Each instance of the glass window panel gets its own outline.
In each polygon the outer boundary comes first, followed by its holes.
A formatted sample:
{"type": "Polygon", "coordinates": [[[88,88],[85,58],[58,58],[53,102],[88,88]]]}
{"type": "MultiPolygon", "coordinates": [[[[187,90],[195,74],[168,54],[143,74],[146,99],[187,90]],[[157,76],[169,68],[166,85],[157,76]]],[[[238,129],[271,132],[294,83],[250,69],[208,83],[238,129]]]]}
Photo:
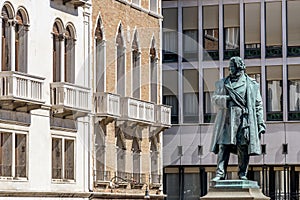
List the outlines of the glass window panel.
{"type": "Polygon", "coordinates": [[[200,177],[199,173],[184,173],[184,184],[183,192],[184,196],[183,199],[186,200],[195,199],[199,199],[200,193],[200,177]]]}
{"type": "Polygon", "coordinates": [[[260,3],[253,3],[249,4],[245,4],[245,44],[260,44],[260,31],[261,33],[260,26],[260,3]]]}
{"type": "Polygon", "coordinates": [[[178,71],[176,70],[170,70],[166,71],[163,71],[163,79],[162,77],[163,85],[163,95],[177,95],[178,93],[178,71]]]}
{"type": "Polygon", "coordinates": [[[199,77],[198,70],[193,69],[189,69],[187,70],[183,70],[183,77],[182,83],[183,81],[183,87],[184,93],[189,92],[194,92],[194,93],[199,91],[199,77]]]}
{"type": "Polygon", "coordinates": [[[3,132],[1,133],[0,134],[0,176],[4,176],[8,177],[12,176],[12,135],[11,133],[7,133],[3,132]]]}
{"type": "Polygon", "coordinates": [[[198,30],[184,30],[183,33],[183,61],[193,61],[198,60],[198,30]]]}
{"type": "Polygon", "coordinates": [[[205,51],[204,52],[203,59],[206,60],[210,60],[210,59],[214,60],[218,60],[219,58],[219,51],[218,53],[219,45],[219,7],[217,6],[204,6],[203,9],[203,46],[205,51]]]}
{"type": "Polygon", "coordinates": [[[239,13],[239,4],[230,4],[228,5],[224,5],[224,28],[233,27],[239,27],[240,25],[240,23],[239,18],[240,20],[239,13]]]}
{"type": "Polygon", "coordinates": [[[169,200],[176,200],[180,199],[180,193],[179,195],[180,189],[179,174],[171,173],[167,173],[169,174],[165,174],[166,178],[166,193],[168,194],[166,199],[169,200]]]}
{"type": "Polygon", "coordinates": [[[288,119],[291,120],[300,120],[300,66],[296,65],[290,65],[292,66],[288,66],[288,93],[289,105],[288,103],[289,109],[288,119]]]}
{"type": "Polygon", "coordinates": [[[64,156],[64,173],[65,179],[74,179],[74,140],[65,140],[64,149],[65,147],[64,151],[65,155],[64,156]]]}
{"type": "Polygon", "coordinates": [[[164,20],[163,21],[163,27],[164,29],[168,29],[172,30],[177,31],[178,24],[177,9],[178,8],[164,8],[163,11],[164,20]]]}
{"type": "Polygon", "coordinates": [[[198,7],[186,7],[184,8],[183,9],[183,22],[182,27],[183,25],[183,30],[193,30],[198,29],[198,7]]]}
{"type": "Polygon", "coordinates": [[[219,25],[219,7],[217,6],[204,6],[203,9],[203,28],[206,29],[218,29],[219,25]]]}
{"type": "Polygon", "coordinates": [[[15,137],[15,176],[18,177],[26,177],[26,150],[27,152],[26,145],[26,135],[24,134],[16,134],[15,137]]]}
{"type": "Polygon", "coordinates": [[[183,81],[182,79],[183,85],[183,108],[184,122],[198,122],[198,101],[199,81],[198,82],[199,78],[198,72],[199,71],[191,69],[193,70],[183,70],[183,81]]]}
{"type": "Polygon", "coordinates": [[[171,106],[171,123],[173,124],[177,124],[178,122],[178,100],[176,96],[174,95],[164,95],[163,98],[163,104],[171,106]]]}
{"type": "Polygon", "coordinates": [[[62,176],[62,139],[56,138],[52,138],[52,178],[55,179],[60,179],[64,178],[62,176]]]}
{"type": "Polygon", "coordinates": [[[281,2],[267,2],[266,5],[266,45],[269,46],[281,46],[282,44],[282,17],[281,12],[282,14],[281,7],[281,2]]]}
{"type": "Polygon", "coordinates": [[[283,119],[282,116],[282,66],[268,66],[266,67],[266,71],[267,79],[266,77],[267,83],[267,111],[267,120],[272,121],[280,121],[283,119]]]}
{"type": "Polygon", "coordinates": [[[288,46],[299,46],[300,44],[300,36],[299,32],[300,28],[299,14],[300,6],[300,1],[287,1],[287,25],[288,31],[287,29],[288,39],[288,46]]]}

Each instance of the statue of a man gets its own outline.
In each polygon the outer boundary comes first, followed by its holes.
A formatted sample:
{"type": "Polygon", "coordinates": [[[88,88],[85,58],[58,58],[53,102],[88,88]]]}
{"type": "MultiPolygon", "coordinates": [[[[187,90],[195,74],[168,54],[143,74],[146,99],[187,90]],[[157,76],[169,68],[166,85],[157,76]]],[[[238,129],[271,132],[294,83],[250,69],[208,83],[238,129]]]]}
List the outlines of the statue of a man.
{"type": "Polygon", "coordinates": [[[263,117],[263,108],[259,85],[256,81],[248,76],[245,72],[246,67],[243,61],[240,57],[231,57],[229,64],[230,75],[227,77],[216,82],[216,89],[212,98],[212,100],[218,108],[212,139],[211,151],[218,155],[216,175],[211,181],[216,181],[225,179],[230,153],[236,153],[238,156],[238,175],[241,180],[247,180],[247,175],[249,160],[249,156],[261,154],[260,139],[261,134],[265,134],[265,123],[263,117]]]}

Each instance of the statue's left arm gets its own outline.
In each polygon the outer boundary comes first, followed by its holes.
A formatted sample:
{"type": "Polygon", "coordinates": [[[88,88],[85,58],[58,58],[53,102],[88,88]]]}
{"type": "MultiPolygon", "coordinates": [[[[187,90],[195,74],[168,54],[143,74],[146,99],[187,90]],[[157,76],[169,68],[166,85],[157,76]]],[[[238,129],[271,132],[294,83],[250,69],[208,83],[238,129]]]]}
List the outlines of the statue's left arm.
{"type": "Polygon", "coordinates": [[[264,120],[264,115],[263,111],[262,98],[259,90],[259,86],[258,88],[257,95],[255,104],[256,110],[257,123],[258,131],[259,135],[260,135],[265,133],[266,126],[264,120]]]}

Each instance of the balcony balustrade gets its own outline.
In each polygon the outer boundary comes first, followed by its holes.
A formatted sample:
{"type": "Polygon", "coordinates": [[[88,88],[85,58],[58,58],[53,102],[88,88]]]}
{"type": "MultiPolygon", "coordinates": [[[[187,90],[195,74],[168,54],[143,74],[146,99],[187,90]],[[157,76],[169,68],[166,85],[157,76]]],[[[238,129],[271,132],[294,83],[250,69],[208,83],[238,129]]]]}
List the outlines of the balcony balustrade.
{"type": "Polygon", "coordinates": [[[11,71],[4,71],[0,73],[0,104],[3,109],[15,110],[20,111],[28,112],[33,109],[37,109],[41,107],[41,105],[45,103],[42,96],[43,92],[43,88],[44,78],[39,77],[19,72],[11,71]]]}
{"type": "Polygon", "coordinates": [[[120,97],[119,95],[103,92],[97,92],[99,93],[95,93],[94,97],[95,103],[95,109],[96,117],[98,117],[101,119],[99,120],[105,119],[110,121],[114,119],[118,118],[121,116],[120,111],[120,97]]]}
{"type": "Polygon", "coordinates": [[[151,124],[155,122],[154,111],[155,113],[155,104],[148,102],[128,97],[122,97],[121,100],[121,115],[120,120],[124,120],[142,123],[143,124],[151,124]]]}
{"type": "Polygon", "coordinates": [[[54,117],[70,118],[74,118],[86,116],[90,111],[90,89],[85,87],[80,86],[69,83],[61,82],[55,82],[50,84],[51,92],[51,98],[52,112],[54,117]]]}
{"type": "Polygon", "coordinates": [[[157,125],[164,127],[170,127],[171,125],[171,107],[166,105],[156,105],[156,121],[157,125]]]}

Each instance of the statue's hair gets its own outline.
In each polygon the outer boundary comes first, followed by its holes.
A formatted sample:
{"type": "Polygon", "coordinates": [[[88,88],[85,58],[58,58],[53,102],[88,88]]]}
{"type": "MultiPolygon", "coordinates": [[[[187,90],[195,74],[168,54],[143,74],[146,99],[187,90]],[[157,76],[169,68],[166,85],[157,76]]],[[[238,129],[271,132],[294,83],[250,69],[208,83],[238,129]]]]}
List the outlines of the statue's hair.
{"type": "Polygon", "coordinates": [[[242,58],[238,57],[231,57],[230,60],[230,62],[234,62],[236,65],[236,67],[241,69],[244,70],[246,69],[246,66],[242,58]]]}

